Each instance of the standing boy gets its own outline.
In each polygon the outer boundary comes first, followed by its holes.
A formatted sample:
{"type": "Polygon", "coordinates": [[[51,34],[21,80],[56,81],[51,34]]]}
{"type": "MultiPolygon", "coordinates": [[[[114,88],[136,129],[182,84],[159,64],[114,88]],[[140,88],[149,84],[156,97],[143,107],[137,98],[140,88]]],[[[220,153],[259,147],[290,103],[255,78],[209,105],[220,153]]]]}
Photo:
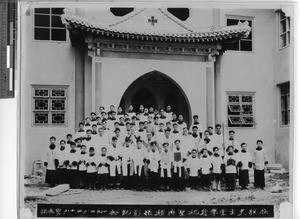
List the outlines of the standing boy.
{"type": "Polygon", "coordinates": [[[101,150],[101,154],[102,155],[98,156],[99,161],[98,159],[99,166],[98,171],[97,183],[98,181],[98,186],[100,189],[101,190],[106,190],[107,185],[108,181],[109,169],[109,160],[107,157],[107,149],[106,147],[102,147],[101,150]]]}
{"type": "Polygon", "coordinates": [[[181,148],[181,143],[179,139],[178,139],[173,143],[175,143],[175,147],[173,151],[172,173],[172,187],[174,191],[181,191],[185,190],[184,175],[185,175],[184,168],[184,163],[186,160],[186,155],[181,148]]]}
{"type": "Polygon", "coordinates": [[[201,181],[201,185],[204,190],[210,190],[211,182],[211,178],[212,162],[209,154],[207,149],[202,149],[201,153],[202,155],[200,158],[200,169],[201,175],[200,177],[201,181]]]}
{"type": "Polygon", "coordinates": [[[227,147],[226,151],[227,153],[224,158],[225,168],[225,173],[226,185],[227,191],[234,191],[236,186],[236,181],[237,167],[236,167],[239,162],[238,156],[235,152],[234,154],[234,149],[231,145],[227,147]]]}
{"type": "Polygon", "coordinates": [[[79,188],[83,189],[87,188],[87,171],[86,162],[88,155],[86,151],[86,146],[84,145],[82,145],[80,150],[81,150],[79,155],[78,162],[78,168],[79,184],[79,188]]]}
{"type": "Polygon", "coordinates": [[[67,159],[67,154],[68,152],[66,148],[65,147],[66,143],[65,140],[61,140],[60,143],[60,148],[61,149],[57,150],[57,158],[58,162],[57,169],[57,179],[59,184],[62,184],[67,183],[67,176],[66,178],[67,171],[67,167],[65,162],[67,159]]]}
{"type": "Polygon", "coordinates": [[[223,160],[219,153],[219,147],[214,147],[213,150],[213,154],[211,157],[213,169],[212,167],[212,179],[213,181],[212,188],[215,192],[215,190],[220,191],[221,189],[221,177],[223,165],[224,165],[223,160]]]}
{"type": "Polygon", "coordinates": [[[147,162],[149,163],[148,170],[149,168],[149,182],[150,190],[155,191],[157,191],[158,187],[159,171],[158,173],[159,168],[160,156],[156,143],[157,142],[151,142],[151,149],[148,154],[148,158],[147,162]]]}
{"type": "Polygon", "coordinates": [[[161,180],[162,190],[166,191],[170,190],[171,174],[171,165],[172,161],[173,161],[171,152],[169,150],[169,144],[170,143],[166,142],[164,143],[163,144],[163,150],[161,153],[161,160],[160,164],[161,168],[161,180]]]}
{"type": "Polygon", "coordinates": [[[240,162],[241,162],[239,166],[240,166],[239,171],[239,184],[244,191],[244,189],[248,189],[247,187],[249,183],[249,168],[252,168],[252,158],[249,152],[247,152],[247,145],[246,143],[242,143],[241,146],[241,151],[239,154],[240,158],[240,162]]]}
{"type": "Polygon", "coordinates": [[[90,190],[94,190],[95,188],[96,183],[97,179],[97,155],[96,157],[94,149],[95,148],[91,147],[89,149],[89,155],[86,159],[87,173],[88,186],[90,190]]]}
{"type": "Polygon", "coordinates": [[[264,189],[265,185],[265,177],[264,173],[265,169],[265,165],[267,165],[269,160],[265,150],[262,148],[263,144],[263,141],[261,140],[257,140],[256,145],[257,143],[257,147],[255,151],[254,152],[253,158],[254,170],[254,187],[264,189]]]}
{"type": "Polygon", "coordinates": [[[45,183],[51,184],[49,185],[52,187],[54,187],[57,180],[56,165],[57,167],[58,163],[56,152],[56,146],[55,144],[56,138],[52,136],[50,139],[50,144],[48,148],[47,149],[46,154],[44,160],[44,166],[46,166],[46,174],[45,183]]]}
{"type": "Polygon", "coordinates": [[[70,145],[71,149],[67,156],[68,156],[68,163],[69,163],[67,167],[68,171],[68,176],[69,180],[70,188],[77,188],[79,184],[78,171],[78,166],[79,152],[80,150],[74,147],[76,146],[74,142],[71,142],[70,145]]]}
{"type": "Polygon", "coordinates": [[[200,166],[200,161],[198,155],[198,153],[196,149],[192,149],[191,154],[192,155],[188,157],[187,162],[187,166],[186,164],[187,171],[189,175],[189,182],[191,189],[193,189],[197,190],[198,184],[199,184],[200,166]]]}

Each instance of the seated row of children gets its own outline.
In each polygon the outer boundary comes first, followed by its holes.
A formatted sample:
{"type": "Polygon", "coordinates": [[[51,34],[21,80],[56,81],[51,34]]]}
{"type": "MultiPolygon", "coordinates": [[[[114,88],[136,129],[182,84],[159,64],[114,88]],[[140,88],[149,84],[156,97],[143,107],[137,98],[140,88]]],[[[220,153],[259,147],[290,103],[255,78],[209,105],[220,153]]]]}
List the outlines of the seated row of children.
{"type": "Polygon", "coordinates": [[[182,191],[188,186],[195,190],[201,187],[206,190],[212,189],[217,191],[221,191],[221,180],[225,181],[227,191],[233,191],[236,187],[236,177],[238,174],[240,187],[246,190],[249,183],[249,169],[254,167],[254,186],[259,187],[263,189],[265,187],[264,172],[264,167],[269,162],[265,151],[262,147],[263,143],[260,139],[257,142],[257,147],[252,157],[248,151],[246,143],[241,143],[241,151],[229,144],[223,157],[220,153],[220,147],[216,146],[208,148],[206,143],[203,147],[188,146],[184,145],[181,139],[177,139],[173,142],[171,142],[175,146],[171,147],[170,142],[165,140],[160,146],[156,141],[152,141],[148,145],[140,136],[128,135],[118,146],[118,136],[113,136],[109,143],[104,142],[94,145],[81,144],[76,146],[75,142],[68,140],[67,145],[65,140],[60,140],[60,149],[55,146],[55,137],[50,138],[50,145],[47,151],[44,165],[47,166],[46,178],[46,182],[53,186],[56,184],[69,183],[71,188],[84,188],[105,190],[109,184],[112,189],[122,188],[126,189],[143,190],[149,189],[154,191],[161,190],[167,190],[182,191]]]}

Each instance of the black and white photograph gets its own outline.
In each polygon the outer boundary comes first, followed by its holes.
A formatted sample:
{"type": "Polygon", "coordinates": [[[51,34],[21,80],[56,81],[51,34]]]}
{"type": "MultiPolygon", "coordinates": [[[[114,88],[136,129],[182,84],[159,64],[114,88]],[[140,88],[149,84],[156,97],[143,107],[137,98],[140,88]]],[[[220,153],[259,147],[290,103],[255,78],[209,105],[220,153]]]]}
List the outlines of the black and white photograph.
{"type": "Polygon", "coordinates": [[[293,195],[292,174],[293,170],[294,66],[294,6],[286,4],[203,4],[176,2],[159,3],[141,2],[28,1],[24,0],[17,2],[3,2],[0,9],[7,14],[6,41],[8,58],[5,62],[5,81],[1,81],[1,95],[8,97],[16,92],[18,103],[18,204],[20,218],[67,217],[151,217],[260,218],[292,218],[292,212],[286,211],[283,205],[290,210],[293,195]]]}

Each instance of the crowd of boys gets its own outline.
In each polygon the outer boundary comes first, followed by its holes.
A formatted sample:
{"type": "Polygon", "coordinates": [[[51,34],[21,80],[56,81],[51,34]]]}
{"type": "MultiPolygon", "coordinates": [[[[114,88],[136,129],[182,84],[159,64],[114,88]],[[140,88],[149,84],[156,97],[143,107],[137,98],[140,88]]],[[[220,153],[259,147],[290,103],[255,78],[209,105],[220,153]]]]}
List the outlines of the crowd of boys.
{"type": "Polygon", "coordinates": [[[146,108],[141,105],[138,111],[134,111],[132,104],[128,108],[128,112],[124,113],[120,106],[116,111],[113,104],[107,113],[104,107],[99,107],[100,113],[97,117],[95,112],[91,112],[91,117],[87,117],[84,123],[79,123],[78,129],[74,135],[68,134],[65,140],[60,140],[60,146],[56,146],[56,137],[50,137],[50,145],[47,149],[44,164],[47,170],[45,182],[53,186],[58,184],[69,183],[71,188],[96,189],[104,190],[108,188],[114,189],[153,190],[151,191],[164,190],[183,191],[188,186],[192,189],[199,189],[220,191],[224,188],[220,185],[225,183],[226,191],[235,191],[237,176],[241,189],[248,189],[249,179],[249,170],[254,167],[254,187],[264,189],[265,185],[264,174],[265,165],[268,164],[268,158],[263,146],[263,140],[256,140],[257,147],[252,155],[248,152],[246,143],[239,144],[235,137],[235,132],[230,129],[228,137],[222,131],[222,125],[216,124],[214,132],[211,126],[204,131],[197,115],[193,115],[193,122],[189,130],[182,116],[172,113],[170,104],[164,109],[156,110],[152,107],[146,108]]]}

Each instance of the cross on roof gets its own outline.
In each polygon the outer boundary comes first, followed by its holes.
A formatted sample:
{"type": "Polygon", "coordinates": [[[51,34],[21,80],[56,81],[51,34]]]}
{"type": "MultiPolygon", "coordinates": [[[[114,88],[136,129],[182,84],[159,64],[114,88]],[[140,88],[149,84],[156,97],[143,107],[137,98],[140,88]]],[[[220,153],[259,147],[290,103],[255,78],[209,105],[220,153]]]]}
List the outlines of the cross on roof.
{"type": "Polygon", "coordinates": [[[153,27],[156,22],[157,24],[157,19],[154,18],[154,16],[151,16],[151,19],[148,19],[148,22],[151,23],[151,24],[153,27]]]}

